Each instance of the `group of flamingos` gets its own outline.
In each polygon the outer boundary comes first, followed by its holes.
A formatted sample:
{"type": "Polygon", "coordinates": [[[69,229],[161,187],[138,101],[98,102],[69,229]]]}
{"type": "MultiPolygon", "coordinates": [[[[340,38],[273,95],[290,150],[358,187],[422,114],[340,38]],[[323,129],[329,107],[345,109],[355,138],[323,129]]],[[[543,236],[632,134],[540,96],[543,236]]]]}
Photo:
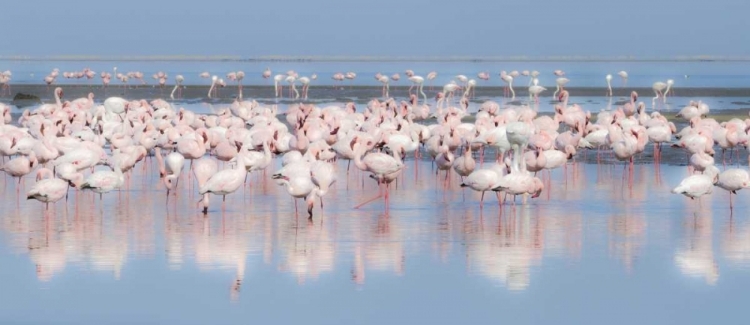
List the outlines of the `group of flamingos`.
{"type": "MultiPolygon", "coordinates": [[[[246,184],[248,174],[268,169],[276,157],[281,157],[281,168],[272,172],[272,178],[295,198],[304,199],[310,219],[316,200],[323,209],[323,198],[336,183],[337,159],[350,161],[378,183],[378,198],[383,197],[388,208],[389,184],[401,176],[407,157],[418,158],[425,153],[433,160],[437,172],[444,171],[446,187],[454,172],[461,177],[461,185],[482,193],[478,204],[482,209],[485,191],[494,191],[501,205],[507,195],[518,196],[536,198],[545,189],[545,183],[536,176],[538,172],[562,167],[581,150],[597,150],[597,156],[609,153],[632,169],[635,156],[645,151],[648,143],[653,143],[655,163],[659,163],[663,143],[689,152],[690,175],[672,191],[695,199],[707,194],[716,186],[733,193],[750,185],[750,177],[745,169],[728,169],[722,172],[714,165],[714,146],[718,145],[723,151],[747,144],[750,120],[733,119],[723,124],[706,117],[710,109],[702,102],[692,102],[676,115],[689,124],[678,132],[674,124],[658,112],[647,113],[645,105],[633,91],[629,101],[614,110],[598,112],[595,122],[579,104],[568,104],[570,94],[561,83],[554,115],[540,115],[528,105],[501,105],[492,101],[484,102],[473,115],[469,110],[470,81],[448,88],[438,94],[434,108],[412,93],[407,101],[373,99],[362,109],[353,104],[320,106],[301,103],[290,104],[284,115],[278,115],[277,106],[267,106],[238,97],[229,107],[208,115],[197,114],[160,99],[149,101],[109,97],[101,103],[94,102],[94,95],[64,102],[62,87],[54,89],[55,102],[26,110],[13,124],[9,106],[0,104],[0,153],[4,162],[0,170],[18,179],[18,195],[23,177],[35,173],[36,182],[26,195],[47,204],[66,198],[70,190],[90,190],[100,195],[123,187],[127,176],[137,164],[147,164],[146,157],[154,155],[159,165],[160,180],[167,189],[167,202],[181,180],[186,178],[190,185],[194,175],[204,214],[208,211],[210,194],[226,197],[246,184]],[[458,88],[466,88],[456,107],[448,100],[458,88]],[[496,154],[494,162],[484,166],[484,152],[492,148],[496,154]],[[229,167],[219,170],[218,162],[227,162],[229,167]],[[96,165],[106,165],[110,168],[95,170],[96,165]],[[471,115],[475,118],[470,123],[463,120],[471,115]],[[182,175],[189,160],[189,170],[182,175]]],[[[237,72],[230,77],[240,85],[245,73],[237,72]]],[[[398,79],[398,75],[379,75],[378,79],[398,79]]],[[[270,77],[270,70],[265,70],[262,77],[270,77]]],[[[512,80],[514,73],[501,73],[512,80]]],[[[408,71],[409,79],[419,77],[408,71]]]]}
{"type": "MultiPolygon", "coordinates": [[[[284,97],[283,88],[285,83],[289,85],[288,97],[295,99],[308,99],[310,83],[318,79],[316,73],[309,76],[301,76],[292,69],[285,73],[273,75],[274,97],[284,97]],[[301,94],[296,87],[297,83],[301,83],[301,94]]],[[[504,90],[504,96],[515,99],[515,92],[513,88],[513,81],[522,76],[528,78],[528,89],[529,97],[538,101],[538,96],[547,89],[539,85],[539,71],[533,71],[525,70],[520,72],[515,70],[510,72],[501,71],[499,77],[505,85],[504,90]]],[[[471,96],[477,85],[477,80],[470,78],[465,75],[459,74],[448,83],[443,86],[443,95],[454,96],[456,91],[464,90],[464,97],[471,96]]],[[[416,94],[427,101],[427,96],[423,90],[425,81],[430,82],[438,76],[436,71],[430,72],[424,77],[415,74],[413,70],[406,70],[405,74],[411,85],[407,94],[411,95],[412,89],[416,88],[416,94]]],[[[218,96],[218,90],[226,86],[224,79],[205,71],[199,74],[200,78],[211,80],[210,88],[206,97],[213,98],[218,96]]],[[[665,82],[657,81],[652,86],[655,96],[652,101],[666,98],[674,84],[674,80],[670,79],[665,82]]],[[[382,98],[389,98],[390,83],[401,80],[399,72],[390,76],[378,73],[373,77],[383,85],[382,92],[382,98]]],[[[116,77],[125,87],[130,79],[138,80],[142,84],[147,84],[143,77],[145,73],[138,71],[132,71],[125,73],[117,73],[117,66],[112,69],[116,77]]],[[[63,76],[67,79],[78,79],[85,78],[91,80],[97,73],[87,67],[79,71],[63,72],[63,76]]],[[[228,80],[236,82],[238,87],[237,97],[240,101],[243,97],[242,88],[242,81],[246,75],[242,70],[225,74],[228,80]]],[[[552,73],[558,78],[555,79],[556,89],[552,96],[555,97],[570,81],[562,70],[556,70],[552,73]]],[[[170,95],[170,99],[181,98],[185,77],[179,74],[174,77],[174,86],[170,95]]],[[[10,95],[10,89],[9,82],[12,75],[10,71],[0,73],[1,95],[10,95]]],[[[332,74],[331,79],[338,84],[348,80],[353,81],[358,75],[354,72],[339,73],[332,74]]],[[[168,75],[161,71],[152,75],[162,89],[168,81],[168,75]]],[[[59,74],[59,69],[55,68],[43,79],[48,86],[54,84],[59,74]]],[[[105,88],[110,84],[112,76],[110,72],[101,72],[100,76],[102,83],[105,88]]],[[[612,75],[608,73],[605,77],[607,89],[606,96],[612,96],[612,75]]],[[[490,80],[490,72],[477,72],[477,79],[485,81],[490,80]]],[[[627,84],[628,76],[627,71],[620,71],[616,74],[621,78],[623,87],[627,84]]],[[[265,79],[269,79],[273,76],[270,68],[266,68],[261,75],[265,79]]],[[[430,84],[430,90],[434,87],[430,84]]]]}

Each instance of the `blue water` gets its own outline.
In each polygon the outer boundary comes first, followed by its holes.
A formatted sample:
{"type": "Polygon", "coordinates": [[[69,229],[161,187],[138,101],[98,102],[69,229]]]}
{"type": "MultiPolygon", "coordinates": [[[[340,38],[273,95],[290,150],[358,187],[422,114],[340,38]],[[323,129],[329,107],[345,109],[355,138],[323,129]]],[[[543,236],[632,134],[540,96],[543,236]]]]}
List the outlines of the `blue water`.
{"type": "MultiPolygon", "coordinates": [[[[312,84],[323,85],[333,85],[332,75],[337,72],[356,72],[358,77],[353,81],[346,80],[345,84],[360,85],[380,85],[373,76],[378,72],[388,75],[400,72],[402,80],[391,84],[409,85],[403,72],[410,68],[423,77],[432,70],[438,73],[434,85],[443,85],[460,73],[477,80],[479,85],[503,86],[498,74],[502,70],[509,71],[538,70],[540,74],[540,84],[546,86],[554,85],[555,77],[552,72],[560,68],[571,81],[568,85],[572,87],[605,87],[605,74],[613,74],[613,87],[623,84],[616,73],[623,69],[630,75],[626,85],[634,87],[649,87],[657,81],[675,80],[676,87],[718,87],[737,88],[750,87],[750,75],[743,72],[750,70],[750,62],[729,62],[719,61],[697,62],[491,62],[245,62],[223,61],[126,61],[122,62],[106,61],[32,61],[0,60],[0,71],[10,70],[14,73],[12,82],[20,84],[39,84],[52,69],[59,68],[61,72],[58,83],[87,84],[87,80],[65,80],[62,76],[63,71],[80,71],[87,67],[97,72],[105,71],[112,72],[115,66],[119,72],[142,71],[148,83],[154,83],[151,75],[159,71],[165,71],[171,78],[178,74],[183,74],[186,84],[203,84],[211,83],[198,77],[204,70],[223,78],[228,72],[242,70],[247,74],[243,84],[252,85],[263,85],[272,82],[261,78],[261,74],[268,66],[274,74],[295,70],[301,76],[309,76],[316,72],[319,78],[312,84]],[[486,82],[476,79],[476,74],[483,71],[489,72],[492,78],[486,82]]],[[[527,77],[519,77],[515,85],[528,84],[527,77]]],[[[99,85],[100,81],[98,76],[91,81],[99,85]]],[[[113,84],[119,83],[113,79],[113,84]]]]}
{"type": "Polygon", "coordinates": [[[59,203],[47,214],[38,202],[16,200],[13,181],[4,181],[0,246],[0,323],[119,324],[145,323],[216,324],[275,323],[333,324],[487,323],[510,318],[517,324],[558,323],[582,324],[685,323],[739,323],[750,284],[750,228],[745,191],[741,191],[732,216],[727,206],[727,193],[719,189],[699,203],[668,192],[688,172],[680,166],[635,165],[632,189],[623,180],[621,166],[599,166],[580,163],[552,172],[551,189],[525,206],[499,206],[493,194],[486,195],[484,211],[478,208],[479,193],[459,189],[457,177],[447,189],[433,175],[429,162],[407,161],[408,169],[393,194],[390,211],[386,216],[382,200],[355,211],[351,206],[374,195],[376,186],[355,170],[347,179],[344,162],[339,163],[339,180],[327,197],[324,211],[315,206],[313,222],[307,222],[304,212],[297,216],[287,192],[259,174],[251,176],[252,186],[227,197],[226,212],[215,196],[207,218],[198,212],[196,194],[181,180],[179,196],[166,205],[164,190],[151,164],[146,171],[136,168],[129,190],[107,194],[103,203],[90,193],[73,195],[69,204],[59,203]]]}

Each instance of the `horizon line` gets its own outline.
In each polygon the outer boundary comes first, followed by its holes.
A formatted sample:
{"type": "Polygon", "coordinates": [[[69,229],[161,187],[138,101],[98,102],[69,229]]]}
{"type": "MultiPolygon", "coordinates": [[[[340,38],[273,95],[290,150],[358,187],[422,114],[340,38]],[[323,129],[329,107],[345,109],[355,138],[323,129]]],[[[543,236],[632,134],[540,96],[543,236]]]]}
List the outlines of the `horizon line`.
{"type": "Polygon", "coordinates": [[[19,55],[0,55],[0,60],[5,61],[217,61],[240,62],[379,62],[667,62],[671,61],[686,62],[741,62],[750,61],[750,56],[712,55],[643,56],[623,55],[618,56],[582,55],[536,56],[517,55],[513,56],[358,56],[336,55],[267,55],[251,56],[229,55],[57,55],[41,56],[19,55]]]}

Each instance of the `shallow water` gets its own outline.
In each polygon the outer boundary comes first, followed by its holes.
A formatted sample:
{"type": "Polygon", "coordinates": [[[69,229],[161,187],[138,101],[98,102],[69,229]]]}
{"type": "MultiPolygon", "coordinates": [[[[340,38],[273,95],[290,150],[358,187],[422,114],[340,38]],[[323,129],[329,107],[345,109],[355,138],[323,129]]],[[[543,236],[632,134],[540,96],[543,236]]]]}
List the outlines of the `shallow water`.
{"type": "MultiPolygon", "coordinates": [[[[503,61],[496,62],[474,61],[435,62],[361,61],[334,62],[324,61],[301,62],[285,61],[157,61],[131,60],[127,61],[41,60],[0,60],[0,71],[12,70],[14,84],[43,84],[43,78],[55,68],[61,69],[57,82],[61,84],[88,84],[88,80],[64,79],[61,72],[70,71],[80,71],[87,67],[97,72],[106,71],[112,73],[117,66],[117,72],[142,71],[148,84],[155,84],[151,75],[159,71],[166,72],[171,78],[178,74],[185,76],[185,85],[210,84],[210,80],[202,79],[197,75],[206,71],[223,79],[228,72],[241,70],[246,73],[244,84],[249,85],[271,85],[273,80],[262,80],[261,75],[266,68],[270,68],[274,74],[283,74],[290,69],[298,72],[300,76],[318,75],[318,80],[313,81],[313,85],[333,85],[332,75],[338,72],[357,72],[357,79],[345,81],[345,85],[380,85],[373,77],[378,71],[388,76],[398,72],[402,78],[400,82],[392,82],[391,85],[410,85],[403,72],[410,68],[418,75],[425,76],[432,71],[438,72],[433,85],[443,85],[459,74],[476,79],[479,86],[503,86],[499,76],[500,71],[525,70],[540,72],[540,84],[546,87],[553,85],[556,78],[551,72],[558,69],[565,71],[571,87],[605,87],[605,74],[613,74],[612,86],[616,87],[624,85],[617,73],[622,70],[628,71],[627,85],[631,87],[650,87],[656,81],[675,80],[675,86],[686,88],[703,87],[744,88],[750,86],[750,76],[742,73],[750,68],[750,61],[700,61],[696,62],[674,61],[649,62],[645,61],[602,62],[596,61],[503,61]],[[480,72],[490,72],[490,80],[485,82],[475,77],[480,72]]],[[[525,76],[514,82],[516,86],[529,83],[525,76]]],[[[100,85],[101,81],[98,75],[90,83],[100,85]]],[[[114,79],[111,84],[120,84],[114,79]]],[[[132,79],[129,84],[138,84],[132,79]]]]}
{"type": "MultiPolygon", "coordinates": [[[[60,201],[47,213],[39,202],[18,200],[14,179],[3,178],[0,244],[0,323],[141,323],[222,324],[257,322],[322,324],[339,323],[485,323],[489,320],[512,319],[517,323],[703,323],[740,318],[750,279],[750,225],[747,218],[747,193],[741,192],[731,215],[726,192],[717,188],[713,195],[694,202],[669,192],[687,173],[685,166],[636,165],[632,175],[624,174],[621,165],[570,164],[551,173],[549,190],[526,204],[498,206],[497,197],[487,193],[483,210],[478,209],[479,194],[459,187],[457,176],[447,188],[442,186],[443,174],[436,178],[429,162],[408,160],[408,169],[392,192],[389,212],[379,200],[356,211],[352,206],[376,194],[375,183],[353,168],[347,178],[345,162],[338,162],[338,182],[325,198],[323,211],[316,205],[313,221],[308,221],[302,203],[297,216],[291,197],[267,175],[253,174],[250,187],[228,196],[224,211],[219,197],[213,196],[208,217],[203,217],[195,203],[199,197],[183,172],[178,196],[165,203],[166,194],[151,163],[143,171],[138,165],[127,190],[105,194],[103,203],[90,192],[71,193],[69,204],[60,201]]],[[[26,190],[34,180],[24,180],[26,190]]]]}

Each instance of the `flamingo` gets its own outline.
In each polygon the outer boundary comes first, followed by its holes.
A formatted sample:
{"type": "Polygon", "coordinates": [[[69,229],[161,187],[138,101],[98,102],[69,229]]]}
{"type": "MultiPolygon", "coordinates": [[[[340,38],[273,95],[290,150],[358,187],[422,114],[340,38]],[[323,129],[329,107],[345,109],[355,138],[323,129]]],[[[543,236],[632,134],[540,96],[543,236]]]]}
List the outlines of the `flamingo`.
{"type": "Polygon", "coordinates": [[[607,96],[611,97],[612,95],[612,91],[611,84],[612,76],[611,74],[607,74],[605,78],[606,80],[608,90],[607,95],[607,96]]]}
{"type": "MultiPolygon", "coordinates": [[[[201,158],[196,161],[193,168],[193,172],[198,183],[199,189],[205,186],[207,182],[218,170],[218,166],[215,160],[207,158],[201,158]]],[[[209,194],[205,192],[201,201],[203,204],[203,208],[202,210],[203,214],[207,214],[209,203],[209,194]]]]}
{"type": "MultiPolygon", "coordinates": [[[[433,89],[432,85],[432,81],[437,77],[437,72],[435,71],[431,71],[426,75],[426,79],[429,83],[430,89],[431,91],[433,89]]],[[[465,82],[464,80],[463,82],[465,82]]],[[[465,76],[464,77],[465,79],[465,76]]]]}
{"type": "Polygon", "coordinates": [[[547,89],[543,87],[538,85],[538,79],[534,77],[533,81],[533,85],[529,87],[529,95],[531,100],[532,95],[536,103],[540,102],[539,101],[539,96],[542,92],[546,90],[547,89]]]}
{"type": "Polygon", "coordinates": [[[538,178],[533,176],[526,170],[518,170],[504,176],[499,180],[498,185],[491,190],[496,191],[502,191],[515,197],[517,195],[532,194],[531,198],[535,198],[539,197],[544,188],[543,182],[538,178]]]}
{"type": "MultiPolygon", "coordinates": [[[[234,168],[222,170],[214,174],[206,181],[204,185],[199,187],[199,194],[204,195],[210,193],[223,196],[223,202],[222,209],[225,208],[224,204],[226,200],[226,195],[235,192],[243,184],[247,174],[247,170],[238,163],[234,168]]],[[[204,208],[204,213],[206,213],[208,209],[204,208]]]]}
{"type": "Polygon", "coordinates": [[[184,80],[184,76],[182,75],[176,75],[175,78],[175,85],[170,95],[170,99],[175,99],[174,95],[177,90],[178,92],[178,97],[181,98],[182,96],[182,84],[184,80]]]}
{"type": "Polygon", "coordinates": [[[669,79],[666,83],[659,81],[655,82],[652,86],[653,92],[654,90],[655,96],[652,100],[652,103],[656,103],[654,102],[661,97],[663,98],[663,101],[666,101],[666,95],[670,90],[671,87],[673,83],[673,79],[669,79]]]}
{"type": "Polygon", "coordinates": [[[682,180],[680,184],[672,190],[672,193],[677,194],[682,194],[692,199],[699,198],[706,194],[711,194],[714,186],[719,180],[719,170],[714,166],[709,166],[703,174],[692,175],[682,180]]]}
{"type": "Polygon", "coordinates": [[[289,83],[290,85],[290,99],[292,91],[295,95],[295,97],[293,98],[298,99],[299,97],[299,93],[296,89],[295,84],[297,79],[295,76],[291,75],[285,78],[285,81],[289,83]]]}
{"type": "Polygon", "coordinates": [[[319,197],[321,204],[321,209],[323,209],[323,196],[327,194],[330,188],[336,181],[336,175],[334,167],[332,164],[324,161],[316,161],[311,164],[311,179],[313,183],[317,186],[317,190],[315,194],[319,197]]]}
{"type": "MultiPolygon", "coordinates": [[[[382,153],[370,153],[363,157],[367,148],[366,146],[359,143],[355,137],[351,146],[354,153],[354,162],[356,167],[363,171],[372,173],[380,188],[384,183],[384,178],[386,175],[395,173],[404,168],[403,162],[392,156],[382,153]]],[[[389,197],[388,189],[386,187],[385,194],[386,207],[387,206],[389,197]]],[[[394,154],[398,154],[398,150],[394,150],[394,154]]]]}
{"type": "Polygon", "coordinates": [[[553,97],[555,97],[556,96],[558,92],[562,92],[563,91],[565,86],[569,81],[569,79],[567,78],[561,77],[556,79],[556,83],[557,87],[555,92],[553,93],[553,97]]]}
{"type": "Polygon", "coordinates": [[[54,203],[66,196],[68,188],[68,183],[62,179],[54,178],[54,175],[52,171],[46,168],[40,168],[36,174],[36,183],[27,194],[27,199],[34,199],[45,203],[45,209],[49,209],[49,203],[54,203]]]}
{"type": "Polygon", "coordinates": [[[418,94],[421,94],[424,98],[425,104],[427,100],[427,99],[426,95],[423,90],[423,88],[424,78],[420,76],[411,76],[408,78],[412,83],[412,84],[409,89],[409,93],[411,96],[411,89],[416,86],[417,86],[417,90],[418,94]]]}
{"type": "Polygon", "coordinates": [[[304,99],[308,99],[308,91],[310,82],[310,78],[303,76],[304,77],[300,77],[298,80],[302,85],[302,96],[304,99]]]}
{"type": "Polygon", "coordinates": [[[669,94],[671,90],[673,96],[674,89],[672,87],[674,83],[674,80],[672,79],[668,79],[666,83],[667,84],[667,88],[664,93],[664,101],[666,101],[666,98],[669,94]]]}
{"type": "Polygon", "coordinates": [[[274,83],[275,95],[276,97],[280,97],[282,93],[283,89],[283,86],[279,84],[284,80],[285,76],[281,74],[278,74],[273,77],[274,83]]]}
{"type": "MultiPolygon", "coordinates": [[[[344,78],[345,80],[345,75],[342,73],[338,72],[333,75],[332,78],[334,81],[335,82],[343,82],[344,78]]],[[[334,90],[336,87],[337,86],[334,86],[334,90]]],[[[343,89],[343,86],[340,88],[343,89]]]]}
{"type": "Polygon", "coordinates": [[[30,173],[33,169],[38,163],[34,152],[32,151],[26,156],[20,156],[9,161],[1,167],[0,166],[0,171],[4,171],[11,176],[18,178],[18,184],[21,184],[22,177],[30,173]]]}
{"type": "Polygon", "coordinates": [[[462,180],[473,172],[476,167],[476,162],[472,156],[472,150],[471,146],[467,141],[465,148],[464,154],[454,160],[452,167],[461,178],[462,180]]]}
{"type": "Polygon", "coordinates": [[[263,79],[267,79],[270,78],[272,73],[271,69],[267,67],[263,72],[262,75],[263,79]]]}
{"type": "Polygon", "coordinates": [[[105,170],[103,171],[97,171],[89,176],[80,187],[82,189],[89,189],[100,195],[100,201],[102,198],[102,194],[120,188],[124,183],[124,177],[119,163],[114,163],[114,171],[105,170]]]}
{"type": "Polygon", "coordinates": [[[377,80],[383,84],[382,92],[382,96],[385,98],[388,98],[389,96],[389,78],[386,76],[380,76],[377,80]]]}
{"type": "Polygon", "coordinates": [[[209,99],[212,98],[212,94],[217,85],[218,81],[218,77],[215,75],[211,77],[212,83],[211,81],[211,85],[208,91],[208,95],[207,96],[209,99]]]}
{"type": "Polygon", "coordinates": [[[733,209],[732,195],[735,194],[736,195],[739,190],[750,187],[750,174],[746,170],[740,169],[729,169],[722,172],[718,175],[718,179],[715,185],[729,192],[730,204],[730,210],[733,209]]]}
{"type": "Polygon", "coordinates": [[[474,90],[476,86],[477,82],[475,81],[477,80],[471,79],[467,82],[467,86],[463,96],[464,98],[468,98],[474,96],[474,90]]]}
{"type": "Polygon", "coordinates": [[[512,84],[513,78],[511,75],[506,73],[506,71],[501,71],[500,76],[501,80],[502,80],[507,84],[504,91],[504,96],[508,96],[508,93],[512,93],[512,99],[516,98],[515,97],[515,94],[512,88],[512,84]]]}
{"type": "MultiPolygon", "coordinates": [[[[280,181],[282,185],[285,185],[289,194],[296,198],[304,198],[307,205],[308,219],[312,220],[313,214],[314,197],[317,191],[310,174],[302,175],[296,175],[292,177],[282,174],[275,174],[271,177],[280,181]]],[[[296,203],[295,208],[296,210],[296,203]]]]}
{"type": "MultiPolygon", "coordinates": [[[[164,178],[164,182],[167,189],[167,201],[172,187],[172,181],[174,180],[175,184],[175,188],[179,180],[179,177],[182,171],[185,161],[185,157],[181,154],[177,152],[173,152],[168,154],[166,158],[166,175],[164,178]]],[[[175,194],[177,193],[175,190],[175,194]]]]}
{"type": "MultiPolygon", "coordinates": [[[[483,201],[485,192],[493,189],[499,186],[500,179],[505,175],[505,169],[500,163],[496,163],[491,166],[492,167],[476,170],[467,176],[460,186],[462,187],[468,187],[476,191],[481,192],[480,205],[481,210],[483,207],[483,201]]],[[[498,201],[500,201],[499,193],[498,195],[498,201]]]]}
{"type": "Polygon", "coordinates": [[[621,77],[622,81],[622,85],[623,87],[627,84],[628,74],[626,71],[619,71],[617,74],[621,77]]]}
{"type": "MultiPolygon", "coordinates": [[[[345,78],[353,83],[353,81],[356,77],[356,73],[352,72],[348,72],[345,74],[345,78]]],[[[350,87],[351,89],[351,84],[350,87]]]]}

